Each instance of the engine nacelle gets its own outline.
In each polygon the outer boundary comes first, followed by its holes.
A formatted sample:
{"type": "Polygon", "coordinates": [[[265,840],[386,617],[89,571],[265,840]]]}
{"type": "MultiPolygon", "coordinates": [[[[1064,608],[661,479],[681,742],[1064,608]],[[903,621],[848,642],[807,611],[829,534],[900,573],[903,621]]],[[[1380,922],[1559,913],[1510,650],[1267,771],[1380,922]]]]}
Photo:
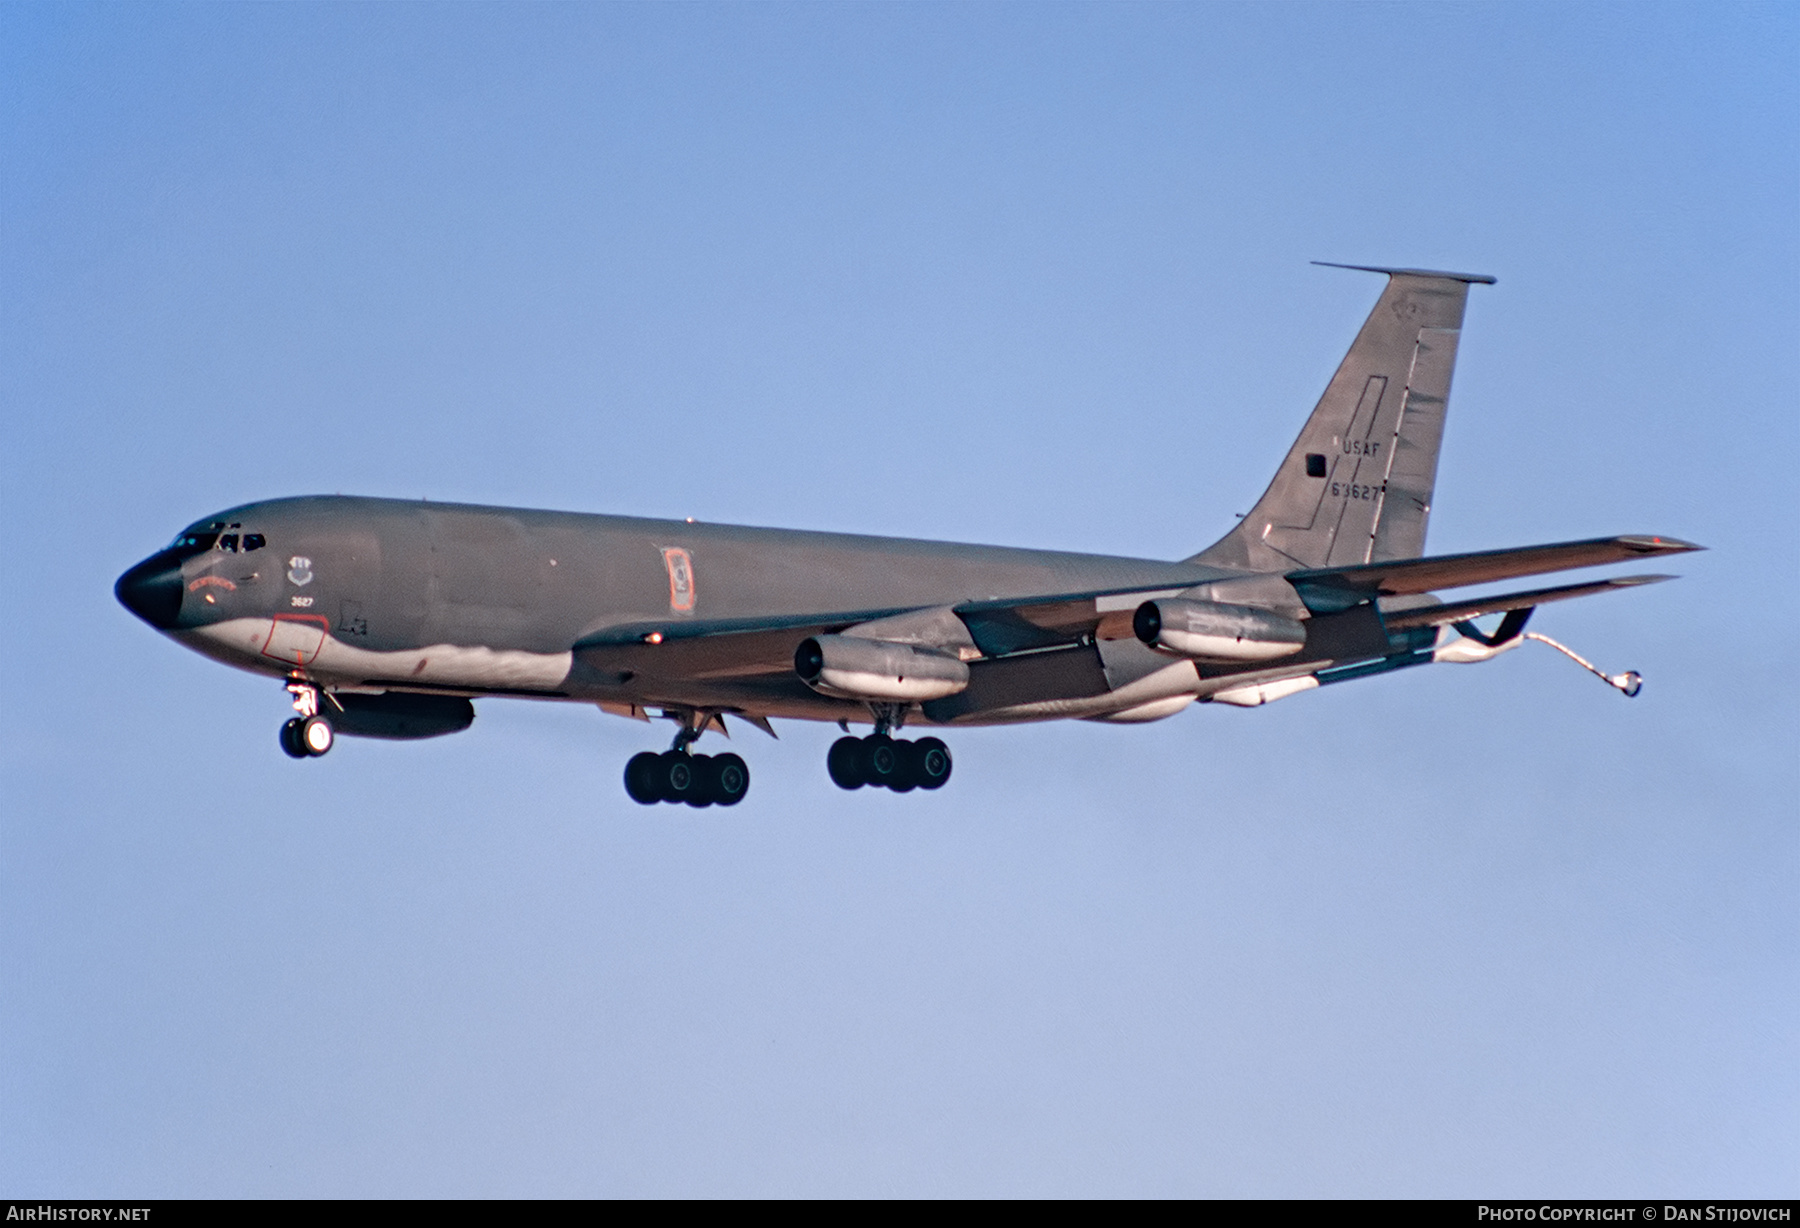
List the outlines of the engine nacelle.
{"type": "Polygon", "coordinates": [[[1260,663],[1290,656],[1302,649],[1307,636],[1302,622],[1257,607],[1175,598],[1145,601],[1133,615],[1133,629],[1138,639],[1158,651],[1190,659],[1231,663],[1260,663]]]}
{"type": "Polygon", "coordinates": [[[817,691],[834,697],[875,701],[924,702],[957,694],[969,685],[969,668],[961,659],[946,653],[894,642],[835,635],[821,635],[804,640],[795,653],[795,669],[800,678],[817,691]]]}

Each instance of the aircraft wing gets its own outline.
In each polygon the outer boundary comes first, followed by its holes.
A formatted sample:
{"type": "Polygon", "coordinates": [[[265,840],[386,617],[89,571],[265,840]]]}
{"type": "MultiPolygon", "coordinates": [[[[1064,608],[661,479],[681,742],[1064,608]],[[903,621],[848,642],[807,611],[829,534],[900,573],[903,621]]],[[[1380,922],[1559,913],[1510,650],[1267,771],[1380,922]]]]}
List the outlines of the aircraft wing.
{"type": "Polygon", "coordinates": [[[603,675],[681,679],[689,681],[743,679],[769,675],[793,676],[795,650],[808,636],[850,633],[950,649],[971,645],[983,656],[999,656],[1031,649],[1070,644],[1093,632],[1105,616],[1122,612],[1128,626],[1130,615],[1142,601],[1183,591],[1186,585],[1174,584],[1151,589],[1107,590],[973,601],[951,606],[813,613],[734,620],[661,620],[608,627],[582,637],[572,648],[578,663],[603,675]],[[935,637],[924,629],[935,623],[945,628],[935,637]]]}
{"type": "MultiPolygon", "coordinates": [[[[1187,591],[1180,583],[1154,588],[1115,589],[971,601],[949,606],[812,613],[742,619],[662,620],[613,626],[586,635],[572,647],[578,666],[595,680],[613,684],[735,685],[809,695],[794,673],[794,653],[802,641],[814,635],[857,634],[990,657],[1074,644],[1090,636],[1129,638],[1131,613],[1144,601],[1187,591]]],[[[1699,549],[1693,544],[1668,538],[1616,537],[1568,543],[1288,573],[1286,578],[1314,614],[1333,614],[1385,596],[1418,595],[1429,590],[1699,549]]],[[[1382,611],[1388,630],[1451,624],[1475,617],[1673,578],[1649,575],[1382,611]]]]}
{"type": "Polygon", "coordinates": [[[585,666],[602,672],[656,678],[675,677],[690,680],[751,677],[770,674],[792,674],[795,648],[808,636],[840,632],[850,626],[903,612],[892,609],[731,620],[670,620],[614,626],[585,636],[573,646],[574,657],[585,666]]]}
{"type": "Polygon", "coordinates": [[[995,656],[1072,643],[1094,633],[1111,614],[1121,621],[1120,639],[1130,635],[1130,616],[1142,602],[1183,592],[1187,586],[1176,585],[1150,589],[1077,593],[1011,600],[1002,599],[962,603],[953,609],[985,656],[995,656]]]}
{"type": "Polygon", "coordinates": [[[1457,602],[1407,608],[1383,613],[1382,623],[1391,632],[1423,627],[1450,625],[1486,615],[1536,607],[1542,604],[1665,581],[1677,578],[1669,575],[1650,574],[1611,578],[1595,582],[1496,595],[1457,602]]]}
{"type": "Polygon", "coordinates": [[[1288,572],[1286,578],[1311,612],[1321,614],[1341,611],[1378,597],[1422,593],[1441,588],[1449,588],[1703,549],[1695,544],[1667,537],[1627,535],[1572,542],[1288,572]]]}

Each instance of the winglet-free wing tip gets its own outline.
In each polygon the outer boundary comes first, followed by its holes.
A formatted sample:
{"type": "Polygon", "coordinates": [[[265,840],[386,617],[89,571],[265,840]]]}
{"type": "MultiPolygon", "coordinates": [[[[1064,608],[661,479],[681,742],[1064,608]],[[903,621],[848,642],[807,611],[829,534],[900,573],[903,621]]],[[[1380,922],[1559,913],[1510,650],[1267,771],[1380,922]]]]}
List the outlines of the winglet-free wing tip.
{"type": "Polygon", "coordinates": [[[1704,546],[1672,537],[1651,535],[1623,535],[1617,539],[1621,544],[1637,553],[1648,554],[1661,554],[1700,551],[1707,550],[1704,546]]]}
{"type": "Polygon", "coordinates": [[[1389,275],[1402,275],[1445,279],[1471,283],[1493,285],[1498,280],[1491,275],[1421,269],[1378,266],[1369,266],[1319,261],[1311,261],[1316,266],[1371,272],[1389,275]]]}

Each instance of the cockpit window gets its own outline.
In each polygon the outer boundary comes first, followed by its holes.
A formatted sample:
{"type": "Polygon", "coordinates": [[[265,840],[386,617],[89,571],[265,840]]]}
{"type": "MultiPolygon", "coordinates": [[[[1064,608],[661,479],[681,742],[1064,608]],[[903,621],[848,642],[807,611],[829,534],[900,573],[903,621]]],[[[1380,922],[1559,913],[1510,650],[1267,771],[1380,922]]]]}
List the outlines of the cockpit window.
{"type": "Polygon", "coordinates": [[[168,549],[184,559],[211,549],[217,540],[219,535],[213,532],[185,532],[177,537],[168,549]]]}
{"type": "Polygon", "coordinates": [[[266,537],[259,533],[221,533],[209,530],[204,532],[189,530],[179,534],[168,548],[169,552],[184,560],[213,549],[229,553],[241,551],[247,552],[260,549],[267,545],[266,537]]]}

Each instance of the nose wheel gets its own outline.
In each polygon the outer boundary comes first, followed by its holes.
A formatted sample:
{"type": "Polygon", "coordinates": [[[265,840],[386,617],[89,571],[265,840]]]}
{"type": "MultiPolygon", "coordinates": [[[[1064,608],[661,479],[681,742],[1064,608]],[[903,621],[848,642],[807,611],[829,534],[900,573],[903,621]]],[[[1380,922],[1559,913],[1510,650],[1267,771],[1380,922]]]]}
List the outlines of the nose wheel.
{"type": "Polygon", "coordinates": [[[294,708],[299,715],[287,720],[279,730],[279,742],[283,751],[292,758],[299,759],[322,756],[331,749],[335,741],[335,732],[330,722],[320,711],[320,692],[313,685],[291,681],[287,688],[294,696],[294,708]]]}
{"type": "Polygon", "coordinates": [[[292,717],[284,723],[279,732],[279,740],[282,748],[290,757],[298,759],[321,756],[330,750],[335,740],[335,733],[329,721],[323,716],[317,715],[309,718],[292,717]]]}

